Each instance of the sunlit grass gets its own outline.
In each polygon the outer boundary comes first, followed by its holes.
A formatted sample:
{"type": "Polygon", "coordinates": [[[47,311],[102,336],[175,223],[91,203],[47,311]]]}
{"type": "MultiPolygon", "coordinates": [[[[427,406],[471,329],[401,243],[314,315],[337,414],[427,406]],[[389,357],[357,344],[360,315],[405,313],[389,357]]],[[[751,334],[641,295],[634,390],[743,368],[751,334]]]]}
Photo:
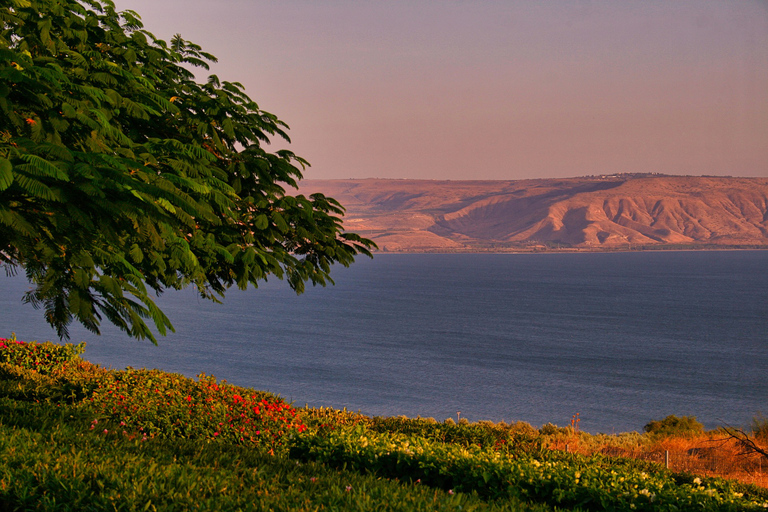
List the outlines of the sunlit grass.
{"type": "Polygon", "coordinates": [[[702,451],[690,452],[704,439],[696,436],[658,437],[634,433],[612,436],[593,436],[577,430],[578,423],[562,429],[550,424],[538,429],[524,423],[459,422],[399,417],[377,418],[331,409],[298,409],[271,394],[235,386],[202,374],[197,380],[155,370],[107,370],[79,358],[82,347],[0,341],[0,506],[14,510],[556,510],[747,510],[768,503],[768,491],[715,478],[716,473],[687,467],[668,470],[646,455],[663,450],[698,458],[702,451]]]}

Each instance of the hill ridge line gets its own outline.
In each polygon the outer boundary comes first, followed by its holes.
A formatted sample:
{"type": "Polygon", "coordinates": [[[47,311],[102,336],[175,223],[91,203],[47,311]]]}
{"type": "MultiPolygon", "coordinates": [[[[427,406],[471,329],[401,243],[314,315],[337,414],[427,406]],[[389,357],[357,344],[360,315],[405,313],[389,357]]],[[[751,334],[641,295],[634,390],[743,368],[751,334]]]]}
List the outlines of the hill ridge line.
{"type": "Polygon", "coordinates": [[[635,174],[517,180],[393,180],[383,179],[305,180],[300,183],[300,193],[321,192],[338,200],[346,207],[345,228],[374,240],[382,251],[407,252],[540,250],[560,249],[577,250],[614,250],[676,246],[689,246],[693,248],[768,247],[768,178],[700,176],[642,175],[635,174]]]}

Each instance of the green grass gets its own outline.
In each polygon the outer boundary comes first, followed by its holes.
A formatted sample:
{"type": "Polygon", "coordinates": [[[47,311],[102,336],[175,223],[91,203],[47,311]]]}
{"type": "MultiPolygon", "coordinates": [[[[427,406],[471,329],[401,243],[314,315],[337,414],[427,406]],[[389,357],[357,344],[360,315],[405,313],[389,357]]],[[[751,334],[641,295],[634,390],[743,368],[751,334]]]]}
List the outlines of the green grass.
{"type": "Polygon", "coordinates": [[[530,425],[474,424],[403,418],[374,418],[332,409],[296,409],[273,395],[235,386],[204,376],[196,380],[153,370],[105,370],[80,359],[78,350],[50,344],[22,344],[0,341],[0,510],[419,510],[538,511],[563,510],[761,510],[768,493],[722,480],[675,475],[656,465],[632,460],[581,456],[547,450],[530,425]]]}
{"type": "Polygon", "coordinates": [[[514,502],[490,503],[471,495],[453,494],[423,486],[401,483],[351,471],[339,470],[315,462],[301,463],[282,454],[270,455],[265,447],[244,447],[226,443],[201,440],[156,438],[143,441],[138,439],[128,440],[124,435],[96,433],[90,430],[90,416],[77,407],[50,403],[37,403],[1,398],[0,405],[0,450],[3,455],[0,465],[0,506],[5,510],[85,511],[90,510],[444,510],[552,510],[544,506],[527,507],[514,502]]]}

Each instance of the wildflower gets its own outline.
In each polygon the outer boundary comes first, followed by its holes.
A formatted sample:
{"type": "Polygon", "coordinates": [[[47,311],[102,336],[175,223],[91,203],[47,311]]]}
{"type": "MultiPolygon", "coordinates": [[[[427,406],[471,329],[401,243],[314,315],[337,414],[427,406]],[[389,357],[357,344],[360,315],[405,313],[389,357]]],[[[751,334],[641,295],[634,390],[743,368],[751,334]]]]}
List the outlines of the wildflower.
{"type": "Polygon", "coordinates": [[[347,492],[351,492],[352,488],[352,486],[348,486],[350,485],[346,486],[346,490],[347,492]]]}
{"type": "Polygon", "coordinates": [[[104,429],[103,433],[106,434],[108,433],[108,429],[104,429]]]}
{"type": "Polygon", "coordinates": [[[454,491],[451,489],[449,489],[448,492],[449,495],[454,495],[454,491]]]}
{"type": "Polygon", "coordinates": [[[694,484],[699,485],[702,483],[701,479],[699,477],[695,477],[693,481],[694,484]]]}

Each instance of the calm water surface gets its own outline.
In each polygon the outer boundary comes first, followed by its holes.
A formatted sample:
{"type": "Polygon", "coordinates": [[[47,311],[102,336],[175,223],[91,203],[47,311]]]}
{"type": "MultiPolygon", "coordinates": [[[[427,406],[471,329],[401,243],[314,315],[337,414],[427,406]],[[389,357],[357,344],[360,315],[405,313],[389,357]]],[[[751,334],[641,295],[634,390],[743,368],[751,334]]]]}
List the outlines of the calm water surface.
{"type": "MultiPolygon", "coordinates": [[[[100,338],[74,327],[72,341],[87,341],[86,359],[114,367],[151,367],[192,376],[204,372],[240,385],[276,392],[300,405],[345,407],[368,414],[455,418],[457,411],[472,421],[483,419],[566,425],[574,413],[580,413],[582,429],[593,432],[640,430],[646,422],[671,414],[696,416],[708,427],[746,424],[758,412],[768,413],[768,251],[725,251],[594,254],[498,255],[377,255],[374,260],[362,259],[348,269],[336,269],[336,287],[310,289],[298,297],[281,281],[272,281],[247,292],[230,291],[223,306],[200,300],[192,290],[164,294],[159,301],[178,331],[155,345],[130,339],[109,326],[100,338]]],[[[23,278],[0,278],[0,337],[15,331],[20,339],[55,339],[39,312],[19,302],[28,285],[23,278]]]]}

